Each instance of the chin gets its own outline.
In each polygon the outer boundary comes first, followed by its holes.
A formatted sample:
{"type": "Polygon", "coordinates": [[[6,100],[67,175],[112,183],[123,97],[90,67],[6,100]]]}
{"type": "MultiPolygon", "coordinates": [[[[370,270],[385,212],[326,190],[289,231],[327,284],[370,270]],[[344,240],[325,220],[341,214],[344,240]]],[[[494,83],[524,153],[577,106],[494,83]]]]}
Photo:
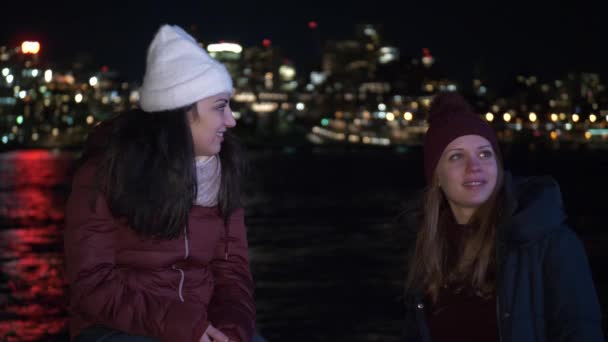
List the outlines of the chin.
{"type": "Polygon", "coordinates": [[[465,204],[465,206],[472,208],[478,208],[484,204],[489,200],[490,196],[491,195],[488,195],[486,196],[474,198],[471,198],[462,202],[466,203],[465,204]]]}
{"type": "Polygon", "coordinates": [[[220,150],[219,147],[216,151],[216,149],[207,149],[203,151],[196,153],[196,156],[201,156],[210,157],[218,154],[220,150]]]}
{"type": "Polygon", "coordinates": [[[221,144],[214,144],[212,145],[207,147],[205,153],[206,151],[206,154],[211,156],[219,153],[221,149],[221,144]]]}

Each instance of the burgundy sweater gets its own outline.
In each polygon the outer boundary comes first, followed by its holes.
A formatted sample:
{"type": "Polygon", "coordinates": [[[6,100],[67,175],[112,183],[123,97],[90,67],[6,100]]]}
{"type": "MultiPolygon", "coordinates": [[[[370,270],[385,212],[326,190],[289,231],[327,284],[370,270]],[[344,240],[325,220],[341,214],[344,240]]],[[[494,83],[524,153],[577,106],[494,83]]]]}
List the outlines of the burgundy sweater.
{"type": "MultiPolygon", "coordinates": [[[[431,309],[426,311],[427,322],[432,342],[462,341],[473,342],[478,342],[498,341],[498,332],[496,312],[496,297],[484,298],[476,295],[471,287],[463,287],[453,283],[441,288],[438,301],[435,305],[427,298],[427,307],[431,309]]],[[[462,240],[467,231],[473,228],[450,221],[447,229],[449,245],[448,258],[449,263],[455,263],[462,240]]]]}

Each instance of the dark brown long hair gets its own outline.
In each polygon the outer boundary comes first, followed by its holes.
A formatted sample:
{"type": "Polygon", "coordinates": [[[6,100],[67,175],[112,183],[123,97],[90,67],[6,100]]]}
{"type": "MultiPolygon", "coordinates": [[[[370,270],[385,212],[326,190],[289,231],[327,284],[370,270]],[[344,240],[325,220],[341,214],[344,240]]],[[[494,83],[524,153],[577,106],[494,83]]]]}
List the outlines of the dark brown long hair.
{"type": "Polygon", "coordinates": [[[466,236],[463,242],[463,247],[456,263],[448,264],[448,243],[445,229],[447,220],[451,217],[451,209],[443,192],[438,185],[437,177],[433,178],[432,184],[425,190],[423,197],[422,220],[420,229],[418,233],[413,254],[410,258],[406,283],[406,290],[411,291],[421,291],[435,302],[437,301],[440,287],[445,284],[454,283],[472,287],[478,295],[489,296],[495,289],[495,280],[492,272],[495,265],[495,249],[496,227],[499,221],[499,211],[503,198],[503,171],[502,162],[499,152],[495,151],[498,171],[496,186],[488,200],[476,210],[469,223],[476,227],[471,234],[466,236]]]}
{"type": "MultiPolygon", "coordinates": [[[[143,237],[170,239],[180,236],[188,221],[188,216],[196,197],[197,187],[194,145],[187,115],[197,115],[190,105],[180,109],[158,112],[145,112],[139,109],[135,109],[120,115],[104,125],[100,130],[104,130],[105,140],[101,149],[98,144],[85,150],[83,156],[90,158],[97,155],[99,159],[97,178],[97,190],[104,194],[111,212],[117,218],[124,219],[131,229],[143,237]]],[[[239,145],[234,136],[226,132],[219,156],[222,168],[218,207],[225,221],[240,204],[240,179],[242,171],[242,165],[239,145]]]]}

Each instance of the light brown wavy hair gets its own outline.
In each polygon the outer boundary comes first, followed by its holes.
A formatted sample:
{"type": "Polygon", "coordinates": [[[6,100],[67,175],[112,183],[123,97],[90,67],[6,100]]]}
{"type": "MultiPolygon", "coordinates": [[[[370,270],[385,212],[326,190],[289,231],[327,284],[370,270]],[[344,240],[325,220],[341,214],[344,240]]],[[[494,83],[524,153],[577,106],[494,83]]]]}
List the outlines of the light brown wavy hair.
{"type": "Polygon", "coordinates": [[[420,230],[417,235],[414,252],[410,258],[406,283],[406,291],[421,291],[430,298],[436,304],[441,286],[447,284],[456,284],[463,287],[472,287],[477,294],[483,297],[489,297],[495,290],[494,268],[495,264],[496,227],[499,221],[499,214],[503,199],[503,170],[501,157],[498,151],[494,151],[496,156],[498,173],[496,186],[489,199],[476,210],[469,223],[476,227],[473,232],[465,237],[457,262],[448,264],[448,243],[445,229],[447,221],[451,219],[451,210],[443,192],[438,185],[437,175],[433,176],[433,181],[425,191],[423,197],[423,204],[420,230]]]}

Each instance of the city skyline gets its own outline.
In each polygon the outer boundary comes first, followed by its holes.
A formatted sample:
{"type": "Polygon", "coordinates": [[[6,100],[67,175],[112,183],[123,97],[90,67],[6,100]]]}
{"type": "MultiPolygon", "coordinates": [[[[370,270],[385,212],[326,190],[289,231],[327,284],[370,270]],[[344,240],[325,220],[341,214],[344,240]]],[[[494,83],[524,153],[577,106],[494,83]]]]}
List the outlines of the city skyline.
{"type": "MultiPolygon", "coordinates": [[[[387,45],[378,28],[369,24],[357,27],[354,39],[329,42],[322,47],[322,72],[301,73],[282,55],[281,50],[267,40],[262,46],[244,47],[231,43],[209,44],[205,47],[212,56],[225,64],[235,83],[235,92],[232,103],[233,114],[252,140],[259,140],[269,136],[289,136],[296,139],[303,138],[302,130],[311,129],[306,139],[318,145],[328,141],[389,146],[393,144],[418,145],[426,129],[425,117],[433,95],[442,91],[458,91],[470,94],[477,109],[485,111],[484,119],[493,123],[500,137],[506,141],[531,137],[538,141],[550,139],[557,148],[561,142],[604,143],[607,137],[608,99],[600,75],[595,73],[572,73],[548,82],[535,76],[517,76],[517,93],[510,97],[501,96],[482,79],[475,79],[470,86],[461,85],[435,71],[435,58],[425,48],[419,58],[404,57],[398,48],[387,45]]],[[[42,147],[80,145],[94,123],[135,105],[139,96],[136,83],[121,80],[118,73],[105,66],[100,69],[80,66],[66,70],[57,70],[40,55],[40,42],[26,41],[16,48],[0,46],[0,63],[4,88],[0,97],[0,132],[2,144],[14,146],[32,143],[42,147]]]]}
{"type": "Polygon", "coordinates": [[[437,60],[438,67],[443,68],[446,74],[460,82],[468,82],[482,73],[494,86],[501,86],[517,74],[536,74],[542,77],[558,76],[570,72],[596,72],[605,77],[608,71],[602,37],[605,33],[601,28],[600,11],[579,1],[575,6],[561,7],[538,4],[496,9],[487,4],[463,5],[447,5],[414,3],[401,5],[380,1],[368,6],[349,4],[345,2],[333,2],[329,5],[307,2],[307,6],[291,5],[277,1],[254,2],[204,3],[193,1],[174,1],[170,7],[162,1],[120,3],[114,0],[108,0],[85,9],[76,1],[67,1],[61,6],[48,2],[33,2],[31,8],[14,12],[0,20],[0,41],[14,45],[23,40],[31,39],[41,41],[45,59],[66,63],[83,54],[91,55],[94,63],[118,70],[131,81],[139,81],[143,73],[146,46],[160,23],[167,22],[196,29],[199,37],[205,44],[221,40],[235,41],[246,46],[261,45],[262,39],[269,39],[284,51],[284,55],[303,68],[310,68],[321,62],[314,53],[327,41],[351,38],[357,24],[371,23],[380,25],[387,40],[401,49],[403,56],[415,56],[424,48],[430,49],[437,60]],[[312,20],[318,25],[313,29],[309,24],[312,20]]]}

